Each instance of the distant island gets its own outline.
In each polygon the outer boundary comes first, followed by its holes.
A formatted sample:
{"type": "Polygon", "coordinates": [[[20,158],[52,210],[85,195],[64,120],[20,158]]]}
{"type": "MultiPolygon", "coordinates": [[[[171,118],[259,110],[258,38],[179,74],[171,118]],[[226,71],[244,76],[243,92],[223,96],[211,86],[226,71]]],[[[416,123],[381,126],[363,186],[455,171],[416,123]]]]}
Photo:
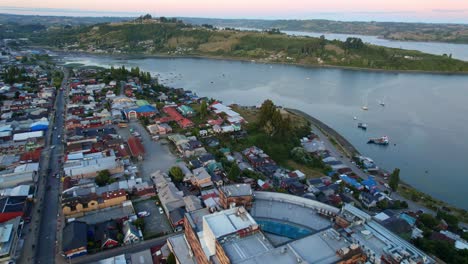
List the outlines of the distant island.
{"type": "Polygon", "coordinates": [[[345,41],[328,40],[323,37],[318,38],[310,37],[289,36],[281,33],[278,29],[271,29],[260,32],[242,31],[231,28],[219,29],[209,24],[197,25],[187,24],[175,18],[152,18],[149,14],[130,21],[117,22],[88,25],[42,26],[35,24],[30,25],[6,24],[0,26],[0,38],[22,38],[27,44],[69,51],[109,54],[134,54],[174,56],[194,56],[229,59],[245,60],[266,63],[283,63],[312,66],[327,66],[394,71],[415,71],[457,73],[468,73],[468,62],[454,59],[449,55],[441,56],[414,51],[377,46],[365,43],[360,38],[349,38],[345,41]]]}
{"type": "Polygon", "coordinates": [[[280,30],[325,33],[352,34],[377,36],[382,38],[391,40],[408,41],[438,42],[442,42],[462,44],[468,44],[468,24],[462,24],[417,23],[395,22],[359,22],[355,21],[351,22],[316,19],[304,20],[271,20],[249,19],[233,19],[199,18],[179,18],[185,22],[198,25],[209,24],[221,27],[254,28],[263,30],[266,29],[276,28],[280,30]]]}

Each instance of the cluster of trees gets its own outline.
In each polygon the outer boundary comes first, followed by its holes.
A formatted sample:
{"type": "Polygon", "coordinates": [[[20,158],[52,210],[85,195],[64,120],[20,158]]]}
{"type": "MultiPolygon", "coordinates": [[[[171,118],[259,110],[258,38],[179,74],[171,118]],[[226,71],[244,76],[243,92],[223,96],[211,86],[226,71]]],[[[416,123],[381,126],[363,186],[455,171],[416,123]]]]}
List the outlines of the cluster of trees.
{"type": "Polygon", "coordinates": [[[433,240],[430,239],[433,232],[439,231],[439,225],[442,219],[447,223],[450,231],[460,234],[463,239],[468,239],[468,233],[459,230],[458,225],[459,219],[453,215],[442,211],[438,211],[435,217],[430,214],[424,213],[419,216],[417,220],[417,225],[423,232],[423,237],[416,239],[413,241],[415,245],[426,252],[433,254],[447,263],[468,263],[468,250],[459,250],[454,247],[454,244],[447,241],[433,240]]]}
{"type": "Polygon", "coordinates": [[[352,37],[348,37],[344,43],[343,44],[346,50],[355,49],[362,49],[365,45],[361,39],[359,38],[352,37]]]}
{"type": "Polygon", "coordinates": [[[258,125],[265,131],[265,133],[271,137],[284,137],[291,133],[292,131],[291,119],[288,116],[284,119],[280,111],[274,104],[271,100],[267,100],[261,105],[258,121],[258,125]]]}
{"type": "Polygon", "coordinates": [[[406,201],[395,200],[390,202],[386,199],[382,200],[377,203],[377,207],[382,210],[389,209],[397,210],[401,209],[404,209],[408,208],[408,205],[406,201]]]}
{"type": "Polygon", "coordinates": [[[23,67],[11,66],[10,67],[6,69],[3,75],[3,80],[4,78],[5,83],[11,84],[19,82],[30,81],[31,79],[25,74],[27,73],[25,69],[23,67]]]}
{"type": "Polygon", "coordinates": [[[125,68],[125,66],[114,68],[113,65],[110,69],[110,74],[106,79],[106,81],[115,80],[119,81],[123,81],[127,80],[128,77],[138,77],[141,82],[146,83],[150,83],[152,79],[151,78],[151,74],[148,72],[141,71],[139,67],[138,66],[134,68],[133,67],[129,70],[125,68]]]}
{"type": "Polygon", "coordinates": [[[329,171],[330,171],[330,167],[325,164],[322,160],[316,157],[315,157],[309,153],[302,147],[296,147],[291,150],[291,158],[298,163],[307,165],[311,167],[320,169],[325,173],[329,171]]]}

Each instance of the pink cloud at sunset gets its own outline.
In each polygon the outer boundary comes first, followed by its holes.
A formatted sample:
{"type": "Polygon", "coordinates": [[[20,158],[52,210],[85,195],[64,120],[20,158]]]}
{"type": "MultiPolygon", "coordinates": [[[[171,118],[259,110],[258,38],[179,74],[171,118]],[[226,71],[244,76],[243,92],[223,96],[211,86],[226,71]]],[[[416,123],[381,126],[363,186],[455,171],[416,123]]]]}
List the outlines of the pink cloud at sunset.
{"type": "Polygon", "coordinates": [[[422,20],[441,19],[454,19],[468,17],[468,0],[326,0],[292,0],[288,1],[270,0],[238,0],[234,1],[228,0],[134,0],[103,0],[99,1],[93,0],[45,0],[41,1],[33,0],[1,0],[0,5],[0,12],[2,7],[27,8],[31,10],[35,8],[50,9],[63,9],[79,11],[89,11],[105,13],[150,13],[155,15],[176,16],[243,18],[312,18],[318,15],[327,16],[335,15],[337,20],[344,14],[351,18],[363,18],[376,16],[385,17],[409,18],[422,20]]]}

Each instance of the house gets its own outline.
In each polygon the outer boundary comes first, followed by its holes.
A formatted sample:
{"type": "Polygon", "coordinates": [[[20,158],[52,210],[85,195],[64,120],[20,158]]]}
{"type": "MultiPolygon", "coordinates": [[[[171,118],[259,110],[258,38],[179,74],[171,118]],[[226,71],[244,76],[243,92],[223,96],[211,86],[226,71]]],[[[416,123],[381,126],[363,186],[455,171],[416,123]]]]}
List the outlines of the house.
{"type": "Polygon", "coordinates": [[[185,129],[186,128],[193,127],[194,123],[182,115],[177,111],[175,107],[169,107],[167,106],[162,109],[164,113],[165,113],[169,116],[168,117],[164,117],[156,120],[157,122],[164,123],[172,121],[175,121],[180,127],[185,129]]]}
{"type": "Polygon", "coordinates": [[[186,195],[188,196],[184,196],[183,198],[185,205],[185,210],[188,212],[195,211],[204,207],[202,206],[201,201],[198,197],[197,197],[193,195],[186,195]]]}
{"type": "Polygon", "coordinates": [[[182,105],[177,108],[177,109],[182,115],[187,117],[192,116],[196,113],[195,112],[193,108],[189,106],[185,105],[182,105]]]}
{"type": "Polygon", "coordinates": [[[250,184],[243,184],[236,184],[223,186],[219,187],[219,200],[221,205],[224,209],[228,209],[234,207],[243,206],[247,209],[252,208],[253,194],[250,184]]]}
{"type": "Polygon", "coordinates": [[[74,221],[69,223],[63,228],[62,243],[62,249],[66,258],[72,258],[80,256],[87,254],[87,224],[84,222],[78,221],[74,221]]]}
{"type": "Polygon", "coordinates": [[[171,126],[170,126],[166,123],[160,123],[162,124],[157,124],[158,133],[161,135],[164,135],[172,133],[172,131],[173,131],[171,126]]]}
{"type": "Polygon", "coordinates": [[[137,228],[137,227],[133,225],[130,221],[124,221],[123,224],[122,230],[124,237],[123,243],[126,245],[127,245],[139,242],[141,238],[140,237],[140,233],[137,228]]]}
{"type": "Polygon", "coordinates": [[[16,256],[17,246],[19,239],[19,235],[20,233],[18,229],[20,224],[21,218],[17,217],[1,224],[0,225],[0,232],[1,236],[0,245],[0,263],[15,263],[15,261],[10,261],[16,256]]]}
{"type": "Polygon", "coordinates": [[[192,180],[191,179],[193,185],[198,187],[201,188],[205,188],[209,187],[213,185],[210,174],[207,172],[205,168],[201,167],[202,168],[199,168],[192,170],[193,175],[192,180]]]}
{"type": "Polygon", "coordinates": [[[158,114],[159,114],[159,112],[154,106],[150,105],[142,105],[142,106],[135,108],[128,109],[124,110],[125,116],[126,114],[127,119],[137,119],[141,117],[152,117],[158,114]]]}
{"type": "Polygon", "coordinates": [[[84,213],[97,210],[120,205],[127,200],[127,195],[124,189],[118,189],[120,190],[104,192],[100,195],[92,192],[86,192],[85,191],[83,195],[79,195],[79,191],[75,191],[72,195],[62,195],[62,211],[66,218],[67,217],[81,216],[85,214],[84,213]]]}
{"type": "Polygon", "coordinates": [[[109,220],[104,222],[92,225],[88,225],[88,238],[98,244],[103,249],[112,248],[118,246],[119,244],[117,237],[118,233],[119,233],[119,229],[115,220],[109,220]]]}
{"type": "Polygon", "coordinates": [[[364,206],[368,208],[377,206],[378,198],[370,193],[366,192],[361,192],[359,196],[359,200],[363,203],[364,206]]]}
{"type": "Polygon", "coordinates": [[[143,159],[143,155],[145,154],[145,150],[140,140],[137,138],[133,136],[130,136],[127,141],[132,157],[140,159],[140,160],[143,159]]]}
{"type": "Polygon", "coordinates": [[[181,207],[174,210],[169,213],[169,219],[171,224],[173,228],[175,228],[183,226],[184,222],[184,216],[186,212],[186,210],[185,209],[181,207]]]}
{"type": "Polygon", "coordinates": [[[3,223],[11,220],[17,217],[23,217],[28,207],[26,202],[27,196],[6,196],[0,198],[0,223],[3,223]]]}

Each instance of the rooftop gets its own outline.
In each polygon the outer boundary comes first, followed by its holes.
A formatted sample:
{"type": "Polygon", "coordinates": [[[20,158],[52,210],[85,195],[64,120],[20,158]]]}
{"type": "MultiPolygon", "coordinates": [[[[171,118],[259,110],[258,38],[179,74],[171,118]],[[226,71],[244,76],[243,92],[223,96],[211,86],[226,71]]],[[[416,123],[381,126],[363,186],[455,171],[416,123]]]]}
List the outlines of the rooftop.
{"type": "Polygon", "coordinates": [[[253,227],[255,228],[258,226],[255,220],[246,211],[243,207],[237,207],[231,209],[225,210],[209,215],[203,216],[203,226],[205,230],[208,226],[213,233],[216,238],[219,238],[226,235],[231,234],[249,227],[253,227]]]}
{"type": "Polygon", "coordinates": [[[223,186],[220,188],[221,190],[227,197],[244,196],[252,195],[252,190],[250,184],[232,184],[234,185],[229,185],[223,186]]]}

